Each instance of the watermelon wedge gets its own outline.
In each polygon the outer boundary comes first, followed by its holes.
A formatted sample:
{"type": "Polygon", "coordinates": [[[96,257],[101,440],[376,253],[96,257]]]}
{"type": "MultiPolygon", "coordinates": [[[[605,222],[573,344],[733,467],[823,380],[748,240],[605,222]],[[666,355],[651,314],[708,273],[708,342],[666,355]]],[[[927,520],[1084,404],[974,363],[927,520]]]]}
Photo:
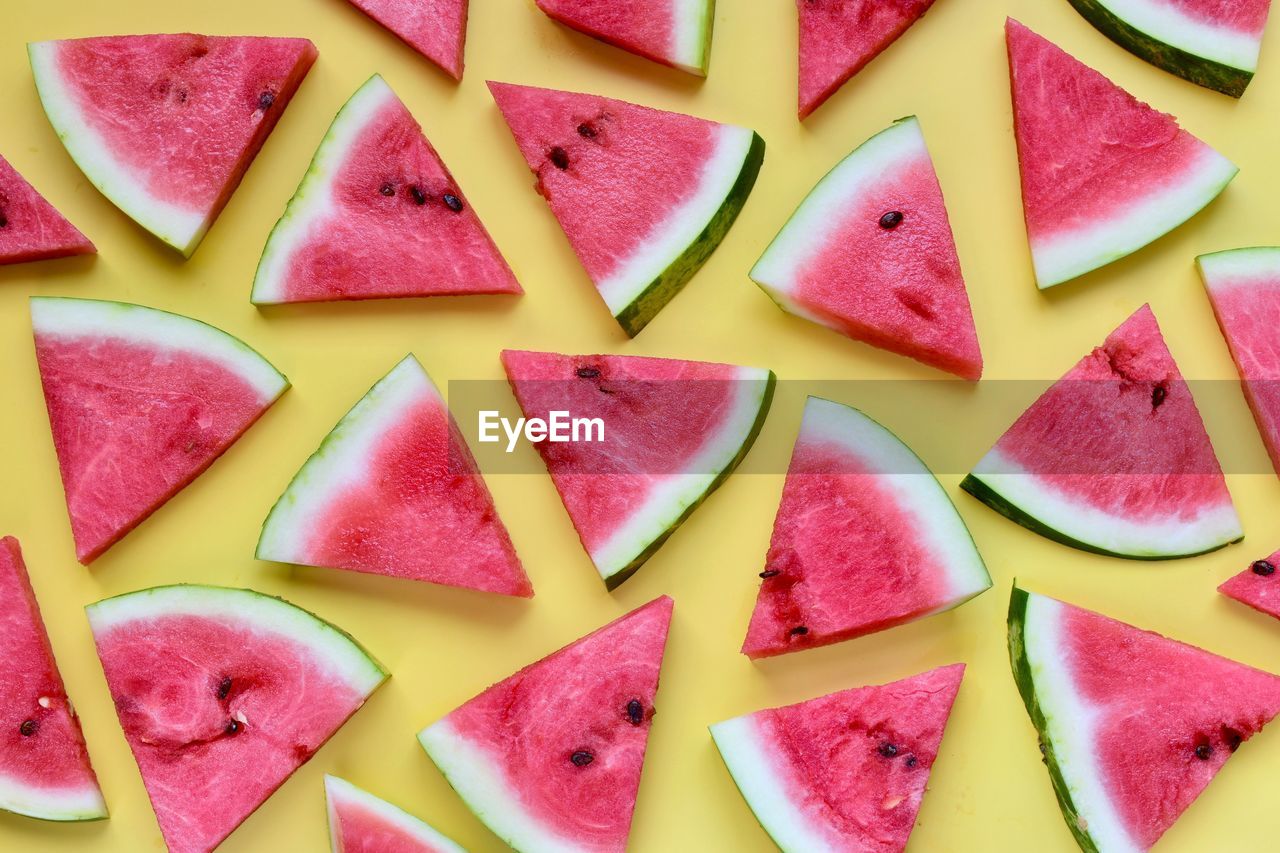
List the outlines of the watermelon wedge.
{"type": "Polygon", "coordinates": [[[0,265],[97,253],[94,245],[29,184],[4,158],[0,155],[0,265]]]}
{"type": "Polygon", "coordinates": [[[207,853],[219,844],[327,741],[389,675],[347,634],[308,612],[282,600],[247,590],[191,585],[152,588],[103,600],[86,608],[96,647],[126,738],[136,760],[165,841],[171,853],[207,853]]]}
{"type": "Polygon", "coordinates": [[[1014,423],[961,483],[962,488],[998,512],[1037,533],[1076,548],[1112,556],[1152,560],[1191,556],[1217,549],[1244,537],[1218,462],[1188,386],[1168,350],[1151,309],[1144,305],[1048,390],[1014,423]]]}
{"type": "Polygon", "coordinates": [[[671,300],[706,261],[726,235],[753,188],[764,154],[764,141],[751,130],[593,95],[489,82],[492,93],[543,195],[609,310],[627,334],[633,337],[671,300]]]}
{"type": "Polygon", "coordinates": [[[1216,198],[1239,171],[1235,165],[1179,126],[1175,118],[1153,109],[1039,35],[1010,18],[1006,30],[1012,85],[1014,117],[1026,224],[1037,284],[1043,289],[1068,281],[1134,252],[1182,224],[1216,198]]]}
{"type": "Polygon", "coordinates": [[[742,652],[754,659],[840,642],[954,608],[990,588],[992,582],[967,528],[943,488],[920,459],[891,432],[855,409],[822,398],[809,397],[791,459],[759,591],[742,652]]]}
{"type": "Polygon", "coordinates": [[[314,44],[304,39],[179,34],[100,37],[29,44],[29,54],[38,92],[49,120],[75,162],[95,186],[121,210],[161,240],[189,258],[227,202],[317,56],[314,44]]]}
{"type": "Polygon", "coordinates": [[[1272,343],[1273,330],[1280,322],[1280,247],[1265,247],[1225,251],[1197,257],[1197,263],[1216,317],[1242,381],[1244,393],[1275,469],[1280,474],[1280,353],[1272,343]]]}
{"type": "Polygon", "coordinates": [[[716,0],[535,0],[539,9],[558,22],[602,41],[654,61],[700,76],[707,75],[716,0]]]}
{"type": "Polygon", "coordinates": [[[461,80],[464,68],[464,51],[468,12],[468,0],[348,0],[357,8],[386,28],[419,53],[457,80],[461,80]]]}
{"type": "Polygon", "coordinates": [[[332,853],[466,853],[463,848],[425,823],[393,805],[335,776],[327,774],[324,778],[332,853]]]}
{"type": "Polygon", "coordinates": [[[713,490],[727,478],[747,454],[762,426],[772,399],[775,377],[769,370],[672,359],[602,355],[566,355],[508,350],[501,353],[504,367],[524,417],[548,419],[552,411],[570,412],[575,418],[599,418],[603,424],[603,441],[558,443],[542,441],[537,446],[584,547],[608,588],[614,589],[636,571],[713,490]]]}
{"type": "Polygon", "coordinates": [[[347,413],[298,472],[265,521],[256,553],[259,559],[375,573],[529,598],[534,593],[472,456],[438,389],[413,355],[404,358],[347,413]]]}
{"type": "Polygon", "coordinates": [[[1014,587],[1009,614],[1009,649],[1015,680],[1040,739],[1040,746],[1064,818],[1082,851],[1148,851],[1205,788],[1237,748],[1280,712],[1280,678],[1090,611],[1014,587]]]}
{"type": "Polygon", "coordinates": [[[1073,7],[1102,33],[1132,53],[1160,68],[1198,84],[1238,98],[1243,94],[1257,69],[1263,33],[1270,8],[1271,0],[1082,0],[1070,0],[1073,7]]]}
{"type": "Polygon", "coordinates": [[[1260,612],[1280,619],[1280,577],[1276,573],[1280,563],[1280,550],[1266,558],[1254,561],[1249,567],[1221,584],[1218,588],[1219,592],[1260,612]]]}
{"type": "Polygon", "coordinates": [[[253,285],[252,301],[257,304],[419,296],[523,292],[468,201],[411,114],[381,77],[376,74],[356,92],[336,116],[297,192],[268,239],[253,285]]]}
{"type": "Polygon", "coordinates": [[[86,566],[204,471],[289,388],[288,380],[252,349],[234,337],[196,320],[143,306],[96,300],[36,297],[30,301],[36,352],[78,558],[86,566]]]}
{"type": "Polygon", "coordinates": [[[673,604],[665,595],[582,638],[491,687],[418,734],[421,745],[476,816],[507,844],[523,851],[625,851],[637,795],[673,604]]]}
{"type": "Polygon", "coordinates": [[[5,731],[0,743],[0,810],[52,821],[98,820],[108,817],[107,808],[90,762],[83,734],[57,667],[17,539],[6,537],[0,540],[0,654],[7,663],[0,679],[0,719],[5,720],[5,731]]]}
{"type": "Polygon", "coordinates": [[[732,777],[757,819],[784,853],[816,853],[820,851],[901,851],[906,848],[965,668],[956,663],[884,685],[853,688],[789,706],[764,710],[712,725],[709,730],[732,777]]]}
{"type": "Polygon", "coordinates": [[[942,193],[917,118],[908,116],[868,140],[835,166],[810,192],[750,272],[750,277],[785,311],[829,327],[848,336],[974,381],[982,376],[982,355],[942,193]]]}
{"type": "Polygon", "coordinates": [[[894,42],[930,9],[935,0],[796,0],[799,22],[799,118],[803,120],[853,76],[894,42]]]}

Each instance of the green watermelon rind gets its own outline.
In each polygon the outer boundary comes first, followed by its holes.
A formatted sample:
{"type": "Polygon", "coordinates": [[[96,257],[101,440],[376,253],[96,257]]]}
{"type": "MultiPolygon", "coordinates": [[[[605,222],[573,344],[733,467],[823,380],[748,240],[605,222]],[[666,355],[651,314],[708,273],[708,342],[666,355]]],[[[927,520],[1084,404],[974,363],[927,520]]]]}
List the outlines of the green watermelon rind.
{"type": "Polygon", "coordinates": [[[337,776],[326,774],[324,778],[328,823],[333,853],[341,853],[334,804],[338,798],[353,802],[421,842],[424,848],[435,853],[467,853],[462,847],[417,817],[337,776]]]}
{"type": "Polygon", "coordinates": [[[1078,13],[1103,34],[1131,53],[1159,68],[1202,86],[1239,99],[1256,73],[1256,59],[1253,67],[1239,67],[1203,56],[1165,41],[1155,35],[1144,31],[1139,24],[1128,21],[1101,0],[1068,0],[1078,13]]]}
{"type": "Polygon", "coordinates": [[[692,31],[690,40],[697,45],[697,55],[688,57],[697,61],[686,64],[677,62],[676,67],[694,75],[706,77],[709,67],[716,0],[704,0],[696,22],[690,22],[692,31]]]}

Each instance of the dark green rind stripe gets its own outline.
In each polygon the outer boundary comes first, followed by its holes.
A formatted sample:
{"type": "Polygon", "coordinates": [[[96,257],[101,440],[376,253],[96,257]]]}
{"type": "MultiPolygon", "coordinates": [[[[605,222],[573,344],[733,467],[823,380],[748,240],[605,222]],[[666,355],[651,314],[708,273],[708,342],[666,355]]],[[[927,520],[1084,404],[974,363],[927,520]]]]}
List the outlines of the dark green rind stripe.
{"type": "Polygon", "coordinates": [[[684,286],[709,258],[724,238],[738,216],[753,188],[764,158],[765,143],[758,133],[753,133],[752,141],[737,178],[721,206],[704,229],[676,260],[614,317],[630,337],[635,337],[684,286]]]}
{"type": "Polygon", "coordinates": [[[963,490],[1003,516],[1031,531],[1051,540],[1086,552],[1138,561],[1154,562],[1194,557],[1220,550],[1228,545],[1242,541],[1243,535],[1235,539],[1192,552],[1157,555],[1144,554],[1140,555],[1109,550],[1074,538],[1047,524],[1011,502],[980,479],[971,474],[966,476],[959,486],[963,490]]]}
{"type": "Polygon", "coordinates": [[[1253,76],[1253,72],[1222,64],[1196,55],[1159,40],[1128,23],[1103,6],[1098,0],[1068,0],[1077,11],[1097,29],[1113,41],[1130,52],[1157,67],[1197,84],[1236,98],[1241,97],[1253,76]]]}
{"type": "Polygon", "coordinates": [[[1008,646],[1013,676],[1031,721],[1037,731],[1043,756],[1064,819],[1083,853],[1099,853],[1099,848],[1089,834],[1081,826],[1081,818],[1073,802],[1070,791],[1057,761],[1055,747],[1048,734],[1045,716],[1039,702],[1029,660],[1027,659],[1024,638],[1027,629],[1026,610],[1029,594],[1015,585],[1012,591],[1008,616],[1008,646]]]}
{"type": "Polygon", "coordinates": [[[776,375],[769,370],[765,389],[755,421],[736,455],[701,495],[687,507],[675,521],[627,565],[613,574],[603,578],[607,589],[612,591],[633,575],[692,513],[709,496],[727,479],[740,464],[755,442],[764,423],[771,405],[776,383],[776,375]]]}

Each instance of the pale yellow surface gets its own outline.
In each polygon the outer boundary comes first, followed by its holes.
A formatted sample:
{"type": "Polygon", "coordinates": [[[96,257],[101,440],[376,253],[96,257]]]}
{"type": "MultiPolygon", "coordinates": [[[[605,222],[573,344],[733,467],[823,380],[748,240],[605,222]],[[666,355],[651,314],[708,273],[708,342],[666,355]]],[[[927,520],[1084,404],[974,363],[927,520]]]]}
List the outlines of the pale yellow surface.
{"type": "MultiPolygon", "coordinates": [[[[781,314],[745,274],[804,192],[843,154],[902,114],[920,115],[949,204],[990,378],[1054,379],[1143,301],[1150,301],[1187,376],[1226,379],[1235,376],[1191,260],[1204,251],[1280,240],[1274,197],[1280,188],[1280,32],[1269,33],[1260,75],[1240,103],[1158,71],[1113,45],[1059,0],[947,0],[801,126],[795,119],[795,14],[790,0],[719,0],[709,79],[704,82],[596,43],[551,23],[527,0],[472,0],[465,80],[458,86],[342,0],[38,0],[3,0],[0,16],[0,151],[99,245],[99,258],[0,268],[0,532],[20,536],[68,688],[77,704],[112,817],[94,825],[52,825],[0,814],[0,850],[155,851],[163,846],[104,684],[81,607],[104,596],[181,580],[245,586],[287,597],[350,630],[395,674],[347,726],[226,842],[225,851],[320,851],[327,845],[321,774],[336,773],[409,809],[474,850],[501,847],[456,797],[415,741],[414,732],[520,666],[663,592],[678,601],[632,839],[633,851],[771,850],[715,753],[706,724],[755,709],[962,661],[970,665],[910,846],[917,851],[1073,850],[1006,663],[1004,617],[1011,579],[1260,666],[1280,670],[1280,625],[1217,595],[1215,584],[1276,547],[1280,481],[1268,474],[1230,478],[1248,536],[1245,544],[1201,558],[1154,566],[1086,555],[1035,537],[958,492],[958,475],[943,476],[989,563],[997,587],[957,611],[861,640],[754,665],[739,653],[781,485],[781,475],[735,476],[636,575],[613,595],[598,581],[546,476],[490,477],[497,503],[538,592],[530,603],[357,574],[265,564],[252,558],[260,522],[298,465],[366,387],[411,349],[438,381],[499,377],[502,346],[688,357],[770,366],[783,379],[936,378],[940,375],[781,314]],[[290,376],[295,388],[210,470],[87,570],[75,561],[31,344],[26,300],[33,294],[121,298],[196,316],[241,336],[290,376]],[[148,236],[96,192],[70,161],[43,116],[27,66],[24,42],[59,37],[177,31],[310,36],[321,57],[224,213],[190,263],[148,236]],[[627,340],[605,311],[539,195],[483,84],[488,78],[598,92],[757,128],[769,145],[764,168],[747,208],[710,263],[637,340],[627,340]],[[415,300],[257,311],[247,297],[260,249],[337,108],[372,73],[380,71],[416,113],[525,286],[524,299],[415,300]],[[1144,252],[1046,295],[1033,286],[1019,203],[1002,24],[1013,13],[1144,98],[1173,113],[1243,167],[1240,177],[1204,215],[1144,252]]],[[[1276,849],[1280,730],[1249,742],[1159,846],[1166,851],[1276,849]]],[[[1258,459],[1262,446],[1234,389],[1204,414],[1219,450],[1258,459]]],[[[766,424],[764,440],[788,446],[800,416],[795,396],[782,398],[766,424]]],[[[950,426],[924,410],[889,424],[911,441],[950,426]]],[[[1002,425],[962,439],[980,455],[1002,425]]]]}

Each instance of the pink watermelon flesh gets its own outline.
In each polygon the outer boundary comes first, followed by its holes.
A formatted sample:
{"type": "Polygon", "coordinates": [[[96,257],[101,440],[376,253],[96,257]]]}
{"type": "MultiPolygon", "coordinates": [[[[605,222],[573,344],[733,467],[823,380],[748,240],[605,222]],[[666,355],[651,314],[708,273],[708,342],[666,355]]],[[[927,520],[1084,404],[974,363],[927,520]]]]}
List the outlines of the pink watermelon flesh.
{"type": "Polygon", "coordinates": [[[1272,0],[1164,0],[1161,4],[1194,21],[1242,34],[1260,36],[1264,31],[1272,0]]]}
{"type": "Polygon", "coordinates": [[[1230,578],[1218,587],[1218,592],[1261,612],[1280,619],[1280,574],[1276,574],[1280,566],[1280,550],[1263,559],[1255,561],[1250,567],[1230,578]]]}
{"type": "MultiPolygon", "coordinates": [[[[544,831],[571,840],[574,849],[625,852],[636,802],[673,605],[672,599],[664,595],[494,685],[443,718],[453,735],[483,752],[528,817],[537,822],[544,831]]],[[[523,847],[516,838],[512,846],[523,847]]]]}
{"type": "MultiPolygon", "coordinates": [[[[423,837],[423,832],[412,832],[400,821],[388,819],[386,814],[357,799],[337,797],[330,793],[329,802],[333,853],[456,853],[458,846],[448,847],[432,842],[423,837]]],[[[413,819],[406,814],[403,819],[413,819]]]]}
{"type": "Polygon", "coordinates": [[[799,118],[803,120],[853,76],[895,41],[933,5],[934,0],[796,0],[799,22],[799,118]]]}
{"type": "Polygon", "coordinates": [[[535,0],[537,7],[554,20],[602,41],[659,63],[673,66],[682,64],[677,49],[675,23],[681,4],[678,0],[535,0]]]}
{"type": "Polygon", "coordinates": [[[354,5],[457,80],[462,78],[464,66],[464,51],[468,11],[468,0],[348,0],[354,5]]]}
{"type": "MultiPolygon", "coordinates": [[[[0,741],[0,788],[23,788],[31,800],[48,799],[49,811],[32,816],[56,818],[60,801],[94,799],[101,803],[101,795],[80,728],[58,670],[17,539],[6,537],[0,540],[0,654],[7,663],[0,671],[0,718],[6,722],[0,741]]],[[[0,809],[12,809],[15,805],[0,797],[0,809]]],[[[106,817],[104,807],[93,817],[106,817]]]]}
{"type": "Polygon", "coordinates": [[[0,265],[96,253],[96,247],[28,184],[4,158],[0,156],[0,265]]]}

